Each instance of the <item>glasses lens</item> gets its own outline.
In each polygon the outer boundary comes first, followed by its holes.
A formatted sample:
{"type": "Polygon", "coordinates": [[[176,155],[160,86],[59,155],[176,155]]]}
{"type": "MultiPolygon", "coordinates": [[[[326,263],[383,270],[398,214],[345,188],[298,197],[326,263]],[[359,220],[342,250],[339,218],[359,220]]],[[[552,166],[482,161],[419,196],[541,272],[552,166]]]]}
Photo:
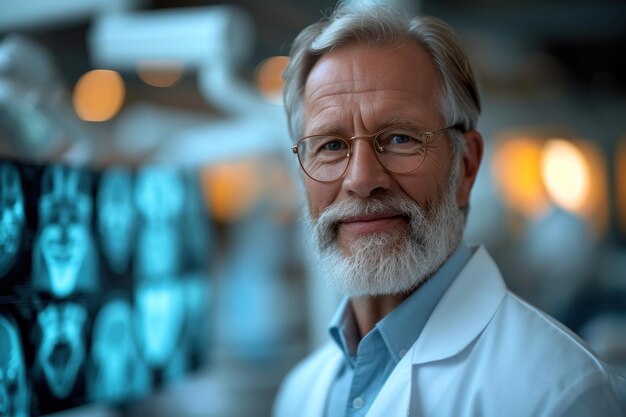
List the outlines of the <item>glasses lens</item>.
{"type": "Polygon", "coordinates": [[[399,127],[387,130],[380,133],[375,140],[376,154],[381,164],[388,170],[395,173],[407,173],[416,170],[423,163],[426,153],[426,142],[424,139],[423,133],[415,129],[399,127]]]}
{"type": "Polygon", "coordinates": [[[312,178],[319,181],[332,181],[341,177],[347,167],[349,158],[349,144],[344,139],[331,136],[312,136],[302,139],[298,144],[298,156],[303,170],[312,178]]]}

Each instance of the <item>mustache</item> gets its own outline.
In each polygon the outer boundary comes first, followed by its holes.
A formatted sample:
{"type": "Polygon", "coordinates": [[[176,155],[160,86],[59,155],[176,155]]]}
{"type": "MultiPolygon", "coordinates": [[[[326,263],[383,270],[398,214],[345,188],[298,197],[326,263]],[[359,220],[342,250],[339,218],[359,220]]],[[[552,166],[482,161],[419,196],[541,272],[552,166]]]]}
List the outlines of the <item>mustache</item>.
{"type": "Polygon", "coordinates": [[[316,235],[319,248],[323,250],[331,246],[336,239],[339,225],[342,221],[354,216],[384,214],[392,212],[405,217],[411,223],[417,222],[421,223],[424,218],[424,214],[414,201],[397,193],[393,193],[389,192],[382,195],[378,195],[367,199],[359,199],[353,198],[341,200],[327,207],[314,222],[313,227],[314,234],[316,235]]]}

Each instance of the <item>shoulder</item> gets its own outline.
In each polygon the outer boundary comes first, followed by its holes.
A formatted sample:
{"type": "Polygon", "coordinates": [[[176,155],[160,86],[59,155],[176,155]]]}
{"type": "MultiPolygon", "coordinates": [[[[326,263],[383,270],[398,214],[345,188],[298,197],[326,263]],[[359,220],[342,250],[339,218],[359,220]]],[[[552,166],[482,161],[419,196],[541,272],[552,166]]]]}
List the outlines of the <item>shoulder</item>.
{"type": "MultiPolygon", "coordinates": [[[[506,296],[483,335],[479,338],[476,344],[478,351],[489,352],[490,370],[496,370],[493,376],[493,387],[499,391],[509,391],[496,388],[500,383],[506,385],[513,382],[518,389],[525,390],[524,408],[541,407],[546,411],[553,407],[546,415],[590,415],[573,413],[573,411],[592,407],[596,409],[601,406],[614,407],[618,412],[602,414],[607,416],[619,415],[626,410],[626,379],[618,374],[616,370],[602,362],[583,340],[565,326],[545,313],[527,303],[508,291],[506,296]]],[[[539,410],[526,409],[526,415],[540,415],[539,410]]],[[[518,395],[511,390],[511,395],[518,395]]]]}
{"type": "Polygon", "coordinates": [[[313,352],[296,365],[287,375],[282,382],[275,400],[273,410],[273,417],[288,417],[296,415],[309,404],[313,407],[323,406],[327,389],[326,385],[330,384],[342,359],[342,354],[334,343],[328,342],[313,352]]]}
{"type": "Polygon", "coordinates": [[[541,375],[561,375],[571,377],[575,374],[606,370],[606,366],[589,347],[586,343],[573,332],[555,319],[511,293],[507,294],[479,342],[489,346],[493,343],[497,353],[496,358],[507,362],[512,367],[522,367],[522,362],[527,372],[538,372],[542,370],[541,375]]]}
{"type": "Polygon", "coordinates": [[[583,365],[587,370],[604,369],[605,365],[599,360],[597,356],[583,340],[573,332],[555,319],[511,293],[507,291],[507,295],[495,315],[492,330],[498,333],[507,346],[510,352],[517,352],[521,354],[527,352],[525,356],[537,354],[537,361],[547,357],[561,366],[565,365],[564,358],[578,370],[583,365]]]}
{"type": "Polygon", "coordinates": [[[288,374],[282,384],[283,387],[289,386],[291,382],[298,381],[305,381],[319,377],[319,373],[328,363],[341,357],[341,353],[333,342],[327,342],[307,356],[294,367],[288,374]]]}

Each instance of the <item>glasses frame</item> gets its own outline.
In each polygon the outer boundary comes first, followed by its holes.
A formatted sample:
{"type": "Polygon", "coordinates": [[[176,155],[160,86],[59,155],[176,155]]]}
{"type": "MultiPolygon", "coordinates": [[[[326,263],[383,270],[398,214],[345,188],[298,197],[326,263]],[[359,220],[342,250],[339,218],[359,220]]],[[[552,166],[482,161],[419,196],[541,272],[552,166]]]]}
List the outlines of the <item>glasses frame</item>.
{"type": "Polygon", "coordinates": [[[295,145],[291,146],[292,152],[296,155],[302,171],[310,178],[314,181],[321,183],[332,183],[337,181],[344,177],[348,169],[351,157],[353,153],[352,145],[356,139],[368,139],[375,151],[374,153],[378,162],[386,172],[400,175],[409,174],[419,169],[426,158],[428,146],[435,135],[446,131],[454,129],[462,131],[461,126],[457,124],[433,131],[423,130],[411,125],[395,125],[384,128],[370,135],[357,135],[347,138],[340,135],[334,134],[325,135],[319,134],[305,136],[299,139],[295,145]],[[331,137],[345,141],[348,145],[348,153],[346,154],[347,162],[343,172],[337,178],[330,180],[320,180],[312,177],[305,168],[299,154],[298,149],[301,142],[307,139],[322,136],[331,137]],[[377,148],[375,138],[384,133],[396,129],[406,129],[420,132],[425,143],[423,160],[417,167],[410,171],[399,173],[388,169],[380,160],[378,155],[383,149],[377,148]]]}

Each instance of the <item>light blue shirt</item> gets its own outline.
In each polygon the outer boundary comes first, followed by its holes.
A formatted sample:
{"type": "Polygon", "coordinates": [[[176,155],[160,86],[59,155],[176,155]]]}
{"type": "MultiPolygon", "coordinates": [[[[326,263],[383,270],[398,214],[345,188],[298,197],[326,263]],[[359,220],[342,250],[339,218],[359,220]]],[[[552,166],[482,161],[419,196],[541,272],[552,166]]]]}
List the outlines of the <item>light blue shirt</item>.
{"type": "Polygon", "coordinates": [[[440,268],[417,290],[412,293],[406,300],[380,321],[372,330],[359,341],[359,332],[349,299],[344,299],[330,325],[329,330],[332,338],[344,354],[345,360],[330,389],[326,407],[326,417],[361,417],[365,415],[387,379],[396,365],[417,339],[438,302],[473,254],[463,241],[459,246],[440,268]]]}

